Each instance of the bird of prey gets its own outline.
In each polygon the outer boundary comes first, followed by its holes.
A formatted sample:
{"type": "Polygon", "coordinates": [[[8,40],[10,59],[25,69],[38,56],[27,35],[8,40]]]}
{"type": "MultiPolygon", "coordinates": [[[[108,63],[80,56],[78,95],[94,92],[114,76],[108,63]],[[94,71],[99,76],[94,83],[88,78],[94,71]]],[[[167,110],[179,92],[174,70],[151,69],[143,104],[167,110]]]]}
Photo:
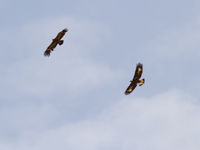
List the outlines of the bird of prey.
{"type": "Polygon", "coordinates": [[[146,79],[142,79],[140,80],[143,70],[143,65],[140,63],[138,63],[136,67],[135,74],[133,78],[134,79],[129,82],[131,82],[127,89],[126,88],[125,95],[126,95],[130,94],[136,87],[138,84],[140,86],[144,84],[145,80],[146,79]]]}
{"type": "Polygon", "coordinates": [[[56,44],[62,45],[64,41],[65,40],[61,40],[61,39],[65,34],[68,30],[69,29],[63,29],[62,31],[58,33],[56,37],[52,40],[51,44],[49,45],[44,53],[44,56],[50,56],[51,51],[55,50],[53,49],[58,45],[56,44]]]}

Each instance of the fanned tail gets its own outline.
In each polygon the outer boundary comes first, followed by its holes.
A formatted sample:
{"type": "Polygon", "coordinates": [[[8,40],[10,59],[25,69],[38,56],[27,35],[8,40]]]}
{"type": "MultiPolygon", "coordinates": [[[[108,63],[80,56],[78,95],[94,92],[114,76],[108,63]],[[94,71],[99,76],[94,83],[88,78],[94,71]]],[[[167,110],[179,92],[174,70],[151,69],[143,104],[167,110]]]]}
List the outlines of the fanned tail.
{"type": "Polygon", "coordinates": [[[141,86],[145,83],[145,79],[142,79],[140,80],[136,83],[140,86],[141,86]]]}
{"type": "Polygon", "coordinates": [[[64,42],[64,40],[61,40],[57,43],[60,45],[62,45],[64,42]]]}

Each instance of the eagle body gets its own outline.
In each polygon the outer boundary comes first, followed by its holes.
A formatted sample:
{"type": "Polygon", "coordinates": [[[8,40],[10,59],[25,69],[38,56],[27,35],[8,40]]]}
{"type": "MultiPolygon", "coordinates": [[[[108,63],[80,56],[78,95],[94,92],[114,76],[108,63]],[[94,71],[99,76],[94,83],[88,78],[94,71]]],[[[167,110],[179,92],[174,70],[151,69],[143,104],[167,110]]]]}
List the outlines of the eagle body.
{"type": "Polygon", "coordinates": [[[127,89],[126,88],[125,94],[127,95],[131,93],[136,87],[138,84],[140,86],[144,84],[145,80],[146,79],[140,79],[142,75],[143,69],[143,65],[140,63],[138,63],[136,67],[135,73],[133,79],[129,82],[131,82],[127,89]]]}
{"type": "Polygon", "coordinates": [[[64,41],[65,40],[61,40],[62,38],[68,30],[66,29],[63,30],[57,34],[57,35],[52,41],[50,45],[49,45],[44,53],[44,56],[50,56],[50,54],[54,49],[57,45],[57,44],[62,45],[64,41]]]}

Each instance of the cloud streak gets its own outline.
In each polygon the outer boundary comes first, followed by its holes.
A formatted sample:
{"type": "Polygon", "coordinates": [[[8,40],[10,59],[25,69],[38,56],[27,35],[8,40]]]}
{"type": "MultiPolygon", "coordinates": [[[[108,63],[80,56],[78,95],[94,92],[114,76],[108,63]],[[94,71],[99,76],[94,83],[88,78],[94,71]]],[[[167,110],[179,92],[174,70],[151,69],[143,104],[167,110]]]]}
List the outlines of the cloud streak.
{"type": "Polygon", "coordinates": [[[77,150],[81,149],[96,150],[104,149],[117,150],[127,149],[128,150],[134,149],[139,150],[158,150],[162,149],[166,150],[175,149],[189,150],[188,149],[198,150],[200,146],[198,139],[200,131],[199,128],[200,123],[199,119],[200,113],[199,108],[200,106],[198,100],[191,96],[180,91],[172,90],[149,98],[134,98],[128,97],[120,99],[110,107],[93,118],[72,123],[67,123],[50,130],[38,133],[34,133],[28,132],[22,135],[18,142],[17,141],[8,145],[4,144],[1,146],[8,147],[4,150],[9,150],[15,148],[17,150],[21,149],[22,150],[28,149],[33,150],[38,149],[36,150],[48,149],[52,150],[56,148],[77,150]]]}

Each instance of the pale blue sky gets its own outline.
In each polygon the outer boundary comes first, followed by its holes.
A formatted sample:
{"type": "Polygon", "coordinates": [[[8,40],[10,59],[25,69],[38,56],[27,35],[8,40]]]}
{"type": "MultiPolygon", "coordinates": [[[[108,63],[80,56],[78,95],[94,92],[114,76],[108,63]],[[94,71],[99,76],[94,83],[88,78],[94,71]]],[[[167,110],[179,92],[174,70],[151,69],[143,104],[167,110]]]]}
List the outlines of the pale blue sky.
{"type": "Polygon", "coordinates": [[[158,0],[125,1],[103,0],[99,1],[95,0],[53,1],[42,0],[24,1],[0,0],[1,33],[0,38],[1,46],[0,65],[1,71],[0,88],[1,92],[0,99],[0,148],[6,150],[26,150],[58,149],[117,150],[127,149],[144,150],[170,149],[194,150],[199,149],[200,129],[199,85],[200,81],[199,61],[200,55],[200,1],[194,0],[170,0],[166,1],[158,0]],[[131,95],[127,96],[123,94],[133,76],[137,62],[143,63],[144,67],[143,76],[147,82],[141,87],[137,87],[131,95]],[[43,52],[51,41],[62,28],[68,28],[69,31],[64,38],[64,44],[56,48],[49,58],[43,57],[43,52]]]}

